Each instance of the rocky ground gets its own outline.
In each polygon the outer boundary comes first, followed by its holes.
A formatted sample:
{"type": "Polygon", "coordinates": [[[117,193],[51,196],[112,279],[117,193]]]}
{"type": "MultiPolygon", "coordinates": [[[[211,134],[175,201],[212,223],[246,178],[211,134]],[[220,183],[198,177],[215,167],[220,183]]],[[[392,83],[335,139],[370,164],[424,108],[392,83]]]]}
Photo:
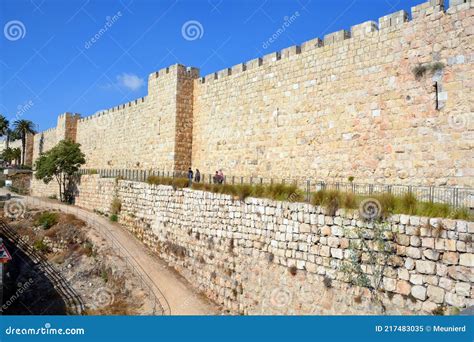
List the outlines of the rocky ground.
{"type": "MultiPolygon", "coordinates": [[[[58,212],[50,212],[55,219],[50,220],[54,224],[40,224],[39,220],[44,210],[30,210],[21,218],[13,220],[2,217],[22,238],[37,251],[45,256],[80,298],[84,305],[83,314],[98,315],[154,315],[154,299],[143,289],[133,273],[128,268],[124,259],[119,255],[93,230],[86,224],[72,215],[58,212]]],[[[46,276],[30,257],[6,239],[14,259],[8,264],[8,273],[5,279],[4,306],[2,310],[5,314],[66,314],[74,312],[55,290],[54,282],[46,276]],[[10,298],[14,298],[6,307],[5,305],[10,298]],[[19,289],[23,290],[18,296],[19,289]]]]}

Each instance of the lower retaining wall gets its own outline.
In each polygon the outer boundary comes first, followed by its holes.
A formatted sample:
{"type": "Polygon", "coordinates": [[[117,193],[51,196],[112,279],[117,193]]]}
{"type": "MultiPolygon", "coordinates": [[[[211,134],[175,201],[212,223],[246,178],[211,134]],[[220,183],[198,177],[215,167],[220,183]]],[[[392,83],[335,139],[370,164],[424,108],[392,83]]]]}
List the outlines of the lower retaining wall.
{"type": "MultiPolygon", "coordinates": [[[[325,215],[322,208],[302,203],[293,203],[251,198],[241,201],[230,196],[186,189],[176,190],[168,186],[156,186],[143,183],[102,178],[94,175],[82,177],[76,204],[84,208],[108,212],[113,198],[118,197],[122,204],[119,221],[202,292],[232,313],[251,314],[381,314],[381,305],[371,299],[370,292],[366,289],[350,285],[340,265],[350,257],[349,243],[356,238],[352,232],[358,228],[370,233],[373,224],[358,219],[357,214],[340,210],[335,216],[325,215]]],[[[474,227],[473,222],[431,219],[395,214],[390,220],[396,252],[384,270],[383,289],[379,294],[388,314],[431,314],[435,312],[454,313],[467,306],[474,305],[474,264],[472,238],[474,227]]],[[[370,269],[362,265],[363,270],[370,274],[370,269]]]]}
{"type": "Polygon", "coordinates": [[[36,179],[33,173],[31,180],[30,187],[30,195],[34,196],[43,197],[49,197],[55,195],[58,199],[59,197],[59,187],[57,181],[53,179],[50,183],[46,184],[41,180],[36,179]]]}

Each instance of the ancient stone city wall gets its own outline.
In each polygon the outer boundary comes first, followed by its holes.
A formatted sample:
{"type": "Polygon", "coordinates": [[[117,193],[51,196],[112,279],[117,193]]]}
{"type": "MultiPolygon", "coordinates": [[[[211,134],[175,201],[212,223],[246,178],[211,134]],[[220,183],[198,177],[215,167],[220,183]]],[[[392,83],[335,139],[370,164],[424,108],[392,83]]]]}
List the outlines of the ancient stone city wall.
{"type": "Polygon", "coordinates": [[[360,182],[380,181],[389,183],[473,185],[474,168],[472,160],[473,136],[474,58],[473,9],[445,13],[439,8],[425,4],[413,12],[413,19],[408,21],[403,11],[379,20],[379,25],[369,22],[352,27],[350,32],[341,31],[325,37],[324,44],[318,39],[274,53],[208,76],[196,82],[194,93],[193,166],[210,173],[222,167],[228,174],[271,177],[294,177],[346,181],[350,175],[360,182]],[[413,70],[418,64],[443,63],[445,68],[416,80],[413,70]],[[439,110],[436,109],[434,82],[439,86],[439,110]],[[423,6],[430,10],[422,12],[423,6]]]}
{"type": "Polygon", "coordinates": [[[350,31],[342,31],[326,35],[323,40],[315,39],[201,78],[197,69],[176,65],[150,75],[148,96],[83,119],[68,114],[58,120],[58,128],[35,135],[33,158],[39,155],[39,139],[43,136],[43,150],[50,148],[59,140],[69,136],[81,144],[87,160],[86,168],[126,168],[168,170],[184,170],[191,166],[209,174],[220,168],[229,176],[296,177],[323,180],[344,180],[353,175],[357,182],[379,182],[408,184],[474,186],[473,144],[474,52],[474,6],[472,2],[453,1],[446,13],[440,5],[440,0],[431,1],[412,8],[412,19],[403,10],[379,19],[378,23],[368,22],[352,27],[350,31]],[[417,79],[412,71],[419,65],[435,68],[417,79]],[[61,129],[63,122],[71,129],[61,129]]]}
{"type": "MultiPolygon", "coordinates": [[[[116,197],[123,203],[118,220],[200,291],[232,313],[255,314],[371,314],[380,313],[380,306],[369,299],[368,290],[349,285],[340,267],[350,256],[349,242],[358,237],[354,233],[357,228],[362,229],[370,236],[373,225],[358,218],[357,212],[338,211],[334,216],[327,215],[322,208],[302,203],[279,202],[265,199],[248,198],[243,202],[230,196],[186,189],[174,191],[171,187],[92,176],[82,176],[77,205],[109,214],[111,201],[116,197]]],[[[473,277],[474,263],[472,239],[474,223],[445,219],[441,220],[395,214],[389,221],[394,234],[395,254],[384,271],[382,299],[388,314],[430,314],[443,311],[441,307],[446,306],[445,313],[453,313],[474,303],[473,277]]]]}

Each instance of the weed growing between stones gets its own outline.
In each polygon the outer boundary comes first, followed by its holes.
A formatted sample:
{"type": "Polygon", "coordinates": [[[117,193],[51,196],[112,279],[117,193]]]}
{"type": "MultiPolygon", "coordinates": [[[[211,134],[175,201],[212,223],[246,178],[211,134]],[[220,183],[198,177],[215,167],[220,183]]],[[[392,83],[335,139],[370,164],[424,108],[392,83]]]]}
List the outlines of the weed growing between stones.
{"type": "Polygon", "coordinates": [[[440,62],[433,62],[435,63],[423,64],[419,64],[412,69],[412,72],[415,78],[415,79],[420,80],[426,73],[432,71],[430,72],[434,73],[444,68],[444,64],[440,62]]]}
{"type": "Polygon", "coordinates": [[[384,271],[390,262],[390,258],[395,254],[395,250],[391,242],[392,236],[392,231],[389,223],[384,223],[374,222],[374,228],[370,230],[356,227],[346,234],[355,236],[355,239],[351,239],[349,246],[350,257],[348,261],[343,261],[340,268],[349,283],[356,286],[366,288],[370,291],[372,300],[381,306],[382,312],[386,312],[381,296],[383,288],[383,283],[384,271]]]}
{"type": "Polygon", "coordinates": [[[116,215],[116,216],[121,212],[122,204],[119,198],[118,197],[114,197],[111,203],[110,208],[110,212],[112,215],[116,215]]]}
{"type": "Polygon", "coordinates": [[[327,289],[332,288],[332,279],[326,276],[325,276],[323,280],[323,283],[324,285],[327,289]]]}

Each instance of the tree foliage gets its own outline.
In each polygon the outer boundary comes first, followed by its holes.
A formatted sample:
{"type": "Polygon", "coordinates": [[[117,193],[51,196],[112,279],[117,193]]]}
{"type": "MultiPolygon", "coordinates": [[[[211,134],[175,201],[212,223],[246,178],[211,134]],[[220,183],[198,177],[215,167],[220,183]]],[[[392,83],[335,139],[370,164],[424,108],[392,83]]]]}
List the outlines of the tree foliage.
{"type": "Polygon", "coordinates": [[[35,178],[42,180],[47,184],[54,179],[58,182],[59,188],[59,192],[61,201],[71,203],[73,199],[74,191],[77,179],[77,173],[79,169],[85,162],[85,156],[80,149],[80,144],[72,142],[71,140],[62,140],[54,147],[40,156],[35,163],[35,178]]]}
{"type": "Polygon", "coordinates": [[[20,137],[22,144],[22,160],[21,162],[23,166],[25,162],[26,146],[26,138],[28,134],[34,134],[35,132],[35,126],[33,122],[29,120],[20,119],[22,120],[17,120],[13,123],[14,127],[14,132],[20,137]]]}
{"type": "Polygon", "coordinates": [[[1,156],[3,160],[8,162],[9,163],[13,162],[11,161],[15,161],[18,163],[20,162],[21,156],[21,152],[20,148],[12,148],[8,147],[2,151],[1,156]]]}
{"type": "Polygon", "coordinates": [[[8,126],[9,128],[9,122],[1,113],[0,115],[0,137],[1,137],[7,134],[8,126]]]}

